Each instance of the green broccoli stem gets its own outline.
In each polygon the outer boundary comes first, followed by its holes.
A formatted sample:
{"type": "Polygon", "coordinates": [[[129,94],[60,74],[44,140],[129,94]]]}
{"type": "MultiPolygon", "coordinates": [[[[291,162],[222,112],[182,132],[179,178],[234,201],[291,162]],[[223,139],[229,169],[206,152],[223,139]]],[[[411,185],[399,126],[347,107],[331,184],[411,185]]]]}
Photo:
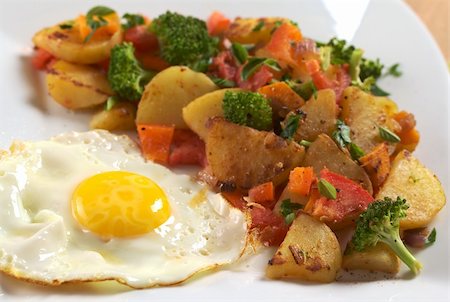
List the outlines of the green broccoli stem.
{"type": "Polygon", "coordinates": [[[140,80],[140,85],[141,83],[144,87],[157,73],[158,72],[151,70],[147,70],[143,69],[142,72],[142,76],[140,80]]]}
{"type": "Polygon", "coordinates": [[[399,234],[398,229],[388,234],[384,234],[380,240],[388,245],[397,255],[409,268],[416,276],[422,267],[422,265],[410,252],[405,246],[402,241],[399,234]]]}

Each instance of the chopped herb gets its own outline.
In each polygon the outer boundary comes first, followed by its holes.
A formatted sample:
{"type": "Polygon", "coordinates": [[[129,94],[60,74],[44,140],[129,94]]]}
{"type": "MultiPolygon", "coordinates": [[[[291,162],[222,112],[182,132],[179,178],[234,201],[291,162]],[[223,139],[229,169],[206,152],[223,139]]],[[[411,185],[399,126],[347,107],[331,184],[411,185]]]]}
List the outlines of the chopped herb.
{"type": "Polygon", "coordinates": [[[70,21],[63,23],[59,25],[59,28],[62,29],[72,29],[74,25],[74,21],[70,21]]]}
{"type": "Polygon", "coordinates": [[[280,212],[285,219],[285,223],[288,224],[288,225],[292,223],[295,218],[296,212],[298,210],[303,208],[303,205],[296,203],[292,203],[290,199],[287,199],[282,201],[280,208],[280,212]]]}
{"type": "Polygon", "coordinates": [[[233,81],[220,78],[215,77],[211,77],[211,79],[215,84],[221,88],[229,88],[236,87],[236,83],[233,81]]]}
{"type": "Polygon", "coordinates": [[[305,113],[301,111],[297,114],[293,114],[288,117],[285,126],[279,135],[285,139],[291,140],[295,134],[299,126],[299,123],[301,119],[305,117],[305,113]]]}
{"type": "Polygon", "coordinates": [[[320,47],[319,52],[322,70],[326,71],[329,67],[330,66],[331,54],[331,47],[327,46],[322,46],[324,47],[320,47]]]}
{"type": "Polygon", "coordinates": [[[350,143],[348,146],[351,157],[355,160],[359,160],[360,157],[364,156],[364,151],[357,145],[353,143],[350,143]]]}
{"type": "Polygon", "coordinates": [[[243,80],[246,80],[252,76],[261,66],[265,65],[276,71],[280,71],[281,69],[277,62],[275,60],[267,58],[254,57],[249,59],[247,63],[244,67],[241,75],[243,80]]]}
{"type": "Polygon", "coordinates": [[[305,140],[302,139],[299,143],[301,145],[305,147],[309,147],[312,143],[312,142],[305,140]]]}
{"type": "Polygon", "coordinates": [[[396,63],[389,67],[385,75],[384,73],[384,76],[386,76],[390,75],[394,77],[399,77],[403,74],[402,73],[399,69],[398,71],[399,66],[399,63],[396,63]]]}
{"type": "Polygon", "coordinates": [[[425,247],[427,247],[433,244],[436,240],[436,238],[437,232],[435,228],[433,228],[433,229],[425,240],[425,247]]]}
{"type": "Polygon", "coordinates": [[[281,20],[278,20],[274,22],[274,25],[271,31],[271,34],[277,30],[283,23],[281,20]]]}
{"type": "Polygon", "coordinates": [[[111,110],[119,101],[119,99],[115,96],[110,96],[107,100],[105,104],[105,106],[104,110],[107,111],[111,110]]]}
{"type": "Polygon", "coordinates": [[[343,121],[338,119],[336,123],[336,129],[332,134],[333,139],[336,141],[341,148],[345,148],[346,146],[347,145],[351,143],[350,132],[350,128],[343,121]]]}
{"type": "Polygon", "coordinates": [[[248,57],[248,52],[247,50],[242,44],[238,43],[233,43],[231,47],[231,50],[235,58],[242,64],[243,64],[247,61],[248,57]]]}
{"type": "Polygon", "coordinates": [[[396,143],[401,141],[401,139],[394,133],[388,129],[384,127],[379,126],[379,136],[384,140],[390,142],[396,143]]]}
{"type": "Polygon", "coordinates": [[[304,83],[297,83],[289,80],[285,82],[290,86],[291,90],[292,89],[303,99],[307,101],[308,100],[313,96],[315,97],[313,98],[317,98],[317,89],[312,80],[304,83]]]}
{"type": "Polygon", "coordinates": [[[96,6],[89,10],[86,16],[86,21],[91,30],[84,40],[84,43],[86,43],[90,40],[97,29],[104,26],[108,24],[108,21],[103,18],[103,17],[116,12],[115,11],[107,7],[103,6],[96,6]]]}
{"type": "Polygon", "coordinates": [[[330,183],[324,179],[320,179],[318,183],[318,185],[319,193],[323,196],[329,199],[333,199],[333,200],[337,198],[337,191],[335,187],[330,183]]]}
{"type": "Polygon", "coordinates": [[[122,16],[123,20],[126,22],[122,23],[122,28],[125,30],[139,25],[143,25],[145,24],[145,20],[143,16],[138,14],[131,14],[127,13],[122,16]]]}
{"type": "Polygon", "coordinates": [[[390,94],[382,89],[376,84],[373,84],[370,89],[370,91],[373,95],[378,96],[389,96],[390,94]]]}
{"type": "Polygon", "coordinates": [[[295,26],[298,27],[298,23],[292,20],[289,20],[290,23],[295,26]]]}
{"type": "Polygon", "coordinates": [[[252,32],[256,32],[261,30],[264,27],[265,23],[262,19],[261,21],[259,21],[257,25],[252,29],[252,32]]]}

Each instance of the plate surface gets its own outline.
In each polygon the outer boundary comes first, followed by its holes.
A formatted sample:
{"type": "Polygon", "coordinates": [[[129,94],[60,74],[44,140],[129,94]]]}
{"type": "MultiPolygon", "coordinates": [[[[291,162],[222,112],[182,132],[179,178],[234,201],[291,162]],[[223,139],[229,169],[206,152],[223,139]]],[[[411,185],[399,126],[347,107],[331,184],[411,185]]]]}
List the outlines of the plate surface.
{"type": "MultiPolygon", "coordinates": [[[[158,15],[168,9],[205,18],[214,10],[219,10],[230,16],[279,16],[288,17],[298,22],[305,36],[324,41],[334,36],[343,38],[364,49],[369,59],[378,57],[387,65],[399,62],[403,73],[401,78],[383,80],[380,84],[398,104],[400,108],[415,114],[418,128],[421,133],[421,141],[415,155],[440,178],[448,195],[450,191],[448,176],[449,172],[449,76],[444,60],[431,36],[413,13],[403,2],[394,0],[372,0],[242,1],[203,1],[195,0],[187,2],[180,0],[152,1],[105,1],[101,4],[110,6],[120,12],[141,12],[151,17],[158,15]]],[[[234,300],[283,301],[448,301],[449,297],[449,210],[447,205],[433,224],[438,229],[438,239],[434,246],[416,254],[424,266],[423,272],[416,278],[404,273],[391,280],[378,279],[370,282],[341,282],[324,285],[264,280],[264,267],[270,253],[261,254],[238,265],[216,272],[203,275],[181,286],[143,290],[132,290],[114,283],[70,285],[53,288],[37,286],[17,281],[0,273],[0,300],[38,301],[42,299],[84,301],[110,300],[207,301],[234,300]]],[[[55,134],[72,130],[87,130],[89,113],[73,113],[63,109],[50,100],[47,96],[43,79],[32,70],[29,64],[32,34],[41,28],[75,16],[87,10],[94,5],[92,1],[22,0],[2,0],[0,4],[0,89],[1,93],[0,122],[0,148],[7,148],[13,139],[45,139],[55,134]]]]}

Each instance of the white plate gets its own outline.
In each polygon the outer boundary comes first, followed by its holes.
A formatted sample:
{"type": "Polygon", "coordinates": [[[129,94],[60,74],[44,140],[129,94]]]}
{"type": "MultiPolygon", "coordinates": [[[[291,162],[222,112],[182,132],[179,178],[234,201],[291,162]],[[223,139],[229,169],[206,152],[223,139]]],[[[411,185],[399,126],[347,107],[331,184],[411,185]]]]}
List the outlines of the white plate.
{"type": "MultiPolygon", "coordinates": [[[[120,12],[141,12],[150,16],[158,15],[168,9],[205,18],[214,10],[219,10],[230,16],[285,16],[297,21],[305,35],[320,40],[326,40],[335,35],[347,39],[354,44],[365,49],[368,57],[374,58],[379,57],[387,65],[399,62],[404,75],[398,79],[387,79],[381,82],[381,86],[388,91],[401,108],[414,113],[421,133],[421,142],[415,155],[437,174],[449,194],[448,173],[449,169],[448,128],[448,94],[449,78],[446,65],[434,41],[419,20],[403,2],[394,0],[302,1],[198,1],[167,0],[163,1],[102,1],[103,5],[108,5],[120,12]]],[[[209,301],[213,300],[306,301],[447,301],[449,297],[449,269],[448,208],[446,206],[434,223],[438,231],[438,239],[434,246],[417,253],[424,266],[423,272],[414,279],[402,274],[393,280],[380,280],[369,282],[342,282],[324,285],[265,280],[263,271],[269,255],[261,255],[238,267],[204,275],[181,286],[143,290],[132,290],[109,283],[100,285],[92,284],[62,286],[58,288],[41,287],[19,282],[0,274],[0,299],[39,301],[43,299],[60,300],[158,300],[209,301]]],[[[13,139],[42,139],[61,132],[87,129],[88,114],[72,113],[61,108],[48,98],[42,80],[30,67],[31,37],[38,29],[75,16],[88,10],[94,3],[90,1],[26,0],[1,0],[0,5],[0,147],[6,148],[13,139]]]]}

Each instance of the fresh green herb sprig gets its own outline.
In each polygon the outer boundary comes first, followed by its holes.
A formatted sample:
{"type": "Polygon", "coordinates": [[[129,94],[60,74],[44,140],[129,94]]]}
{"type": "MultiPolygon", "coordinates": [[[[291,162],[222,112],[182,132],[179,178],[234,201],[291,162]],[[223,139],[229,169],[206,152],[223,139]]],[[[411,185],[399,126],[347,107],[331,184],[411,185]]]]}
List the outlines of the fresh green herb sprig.
{"type": "Polygon", "coordinates": [[[264,65],[276,71],[280,71],[281,69],[276,60],[269,58],[253,57],[249,59],[248,59],[247,63],[244,66],[241,76],[243,80],[247,80],[257,71],[264,65]]]}
{"type": "Polygon", "coordinates": [[[305,118],[306,114],[302,111],[300,111],[294,114],[290,114],[287,118],[285,125],[280,134],[280,136],[284,138],[285,139],[292,140],[299,126],[300,121],[304,118],[305,118]]]}
{"type": "Polygon", "coordinates": [[[280,208],[280,212],[284,218],[287,225],[291,224],[295,218],[296,214],[297,211],[303,208],[303,205],[296,203],[292,203],[290,199],[286,199],[282,201],[280,208]]]}
{"type": "Polygon", "coordinates": [[[329,199],[335,200],[337,197],[337,191],[336,189],[331,183],[324,179],[320,179],[318,182],[318,188],[320,195],[321,195],[329,199]]]}
{"type": "Polygon", "coordinates": [[[143,16],[139,14],[131,14],[127,13],[123,15],[122,18],[125,21],[122,23],[122,27],[125,31],[126,30],[139,25],[143,25],[145,24],[145,20],[143,16]]]}
{"type": "Polygon", "coordinates": [[[89,10],[86,16],[86,22],[89,27],[91,30],[84,40],[84,43],[87,43],[92,37],[97,30],[101,27],[105,26],[109,23],[108,22],[104,17],[113,13],[115,13],[115,11],[108,7],[104,6],[95,6],[89,10]]]}

